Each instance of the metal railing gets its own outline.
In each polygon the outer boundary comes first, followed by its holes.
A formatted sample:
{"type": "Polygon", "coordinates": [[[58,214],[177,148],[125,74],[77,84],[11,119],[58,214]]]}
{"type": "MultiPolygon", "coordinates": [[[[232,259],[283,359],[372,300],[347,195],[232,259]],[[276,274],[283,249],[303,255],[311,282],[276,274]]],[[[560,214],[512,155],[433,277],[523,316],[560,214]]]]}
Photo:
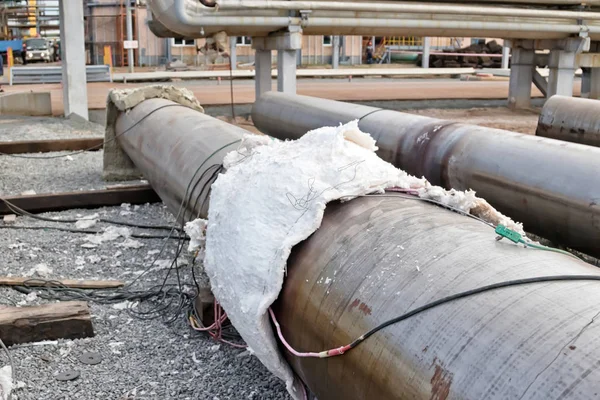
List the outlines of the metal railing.
{"type": "MultiPolygon", "coordinates": [[[[38,67],[14,67],[10,69],[10,85],[19,84],[52,83],[62,83],[62,67],[46,66],[40,66],[38,67]]],[[[86,67],[86,76],[87,82],[112,82],[110,67],[106,65],[91,65],[86,67]]]]}

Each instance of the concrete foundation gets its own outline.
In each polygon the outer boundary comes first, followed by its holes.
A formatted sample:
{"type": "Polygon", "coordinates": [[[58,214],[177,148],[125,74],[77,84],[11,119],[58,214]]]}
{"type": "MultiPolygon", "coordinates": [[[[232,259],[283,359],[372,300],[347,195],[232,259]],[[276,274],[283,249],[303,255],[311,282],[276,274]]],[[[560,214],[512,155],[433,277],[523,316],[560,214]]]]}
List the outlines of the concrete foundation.
{"type": "MultiPolygon", "coordinates": [[[[543,39],[535,40],[506,40],[504,46],[512,48],[512,54],[509,93],[509,108],[530,108],[531,100],[531,83],[533,82],[548,98],[555,95],[573,96],[573,90],[574,74],[582,52],[586,52],[590,50],[591,43],[588,37],[574,37],[560,40],[543,39]],[[548,65],[550,72],[547,82],[543,82],[541,77],[535,73],[535,67],[548,65]],[[550,50],[549,54],[536,54],[536,50],[550,50]]],[[[582,67],[588,66],[581,64],[582,67]]]]}
{"type": "Polygon", "coordinates": [[[423,45],[422,64],[422,68],[429,68],[430,52],[431,37],[424,37],[423,40],[423,45]]]}
{"type": "Polygon", "coordinates": [[[0,115],[6,115],[40,116],[52,116],[51,95],[49,92],[22,92],[20,93],[12,93],[0,95],[0,115]]]}
{"type": "Polygon", "coordinates": [[[75,1],[59,1],[60,23],[61,55],[62,60],[63,72],[64,110],[67,117],[74,113],[87,120],[88,116],[87,90],[86,79],[86,61],[84,23],[83,3],[75,1]]]}
{"type": "Polygon", "coordinates": [[[512,52],[512,60],[510,76],[508,107],[514,109],[530,107],[531,101],[531,87],[533,76],[533,72],[535,56],[535,51],[531,49],[514,48],[512,52]]]}
{"type": "Polygon", "coordinates": [[[271,90],[272,83],[271,82],[272,50],[257,50],[255,56],[255,98],[257,99],[264,93],[271,90]]]}
{"type": "Polygon", "coordinates": [[[339,67],[340,55],[340,36],[333,36],[332,39],[332,51],[332,68],[334,69],[338,69],[339,67]]]}
{"type": "Polygon", "coordinates": [[[277,90],[282,92],[291,93],[296,93],[296,69],[298,61],[298,54],[302,47],[302,32],[297,26],[294,31],[284,32],[278,32],[266,37],[255,37],[252,41],[252,47],[256,50],[255,61],[256,70],[255,97],[257,99],[264,93],[271,90],[271,78],[270,74],[271,60],[271,51],[277,50],[277,90]],[[268,73],[266,70],[268,64],[268,73]]]}
{"type": "Polygon", "coordinates": [[[510,54],[510,48],[508,47],[503,47],[502,56],[502,63],[501,68],[503,69],[507,69],[509,68],[510,54]]]}
{"type": "Polygon", "coordinates": [[[554,95],[571,96],[573,95],[573,85],[574,81],[576,53],[572,51],[557,50],[553,50],[550,52],[549,63],[549,73],[546,98],[548,98],[554,95]]]}
{"type": "Polygon", "coordinates": [[[229,53],[231,69],[233,70],[237,69],[237,37],[234,36],[229,38],[230,42],[230,49],[229,53]]]}
{"type": "Polygon", "coordinates": [[[277,90],[280,92],[295,94],[296,92],[296,56],[297,50],[277,50],[277,90]]]}

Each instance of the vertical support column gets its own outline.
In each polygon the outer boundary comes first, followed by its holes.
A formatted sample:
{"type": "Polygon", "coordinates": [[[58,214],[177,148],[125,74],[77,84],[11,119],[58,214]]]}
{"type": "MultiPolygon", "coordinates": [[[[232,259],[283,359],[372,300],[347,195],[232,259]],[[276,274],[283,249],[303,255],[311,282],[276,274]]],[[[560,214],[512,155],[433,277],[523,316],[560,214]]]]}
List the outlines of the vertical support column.
{"type": "Polygon", "coordinates": [[[590,97],[591,85],[591,68],[582,67],[581,90],[581,97],[584,98],[588,98],[590,97]]]}
{"type": "Polygon", "coordinates": [[[237,52],[236,54],[237,46],[237,37],[232,35],[229,39],[230,43],[230,49],[229,54],[231,66],[232,71],[237,69],[237,52]]]}
{"type": "Polygon", "coordinates": [[[509,68],[510,52],[510,48],[508,47],[503,47],[502,54],[502,63],[501,68],[503,69],[507,69],[509,68]]]}
{"type": "Polygon", "coordinates": [[[255,98],[258,99],[260,95],[266,92],[271,90],[271,74],[272,54],[271,50],[256,50],[255,55],[255,98]]]}
{"type": "Polygon", "coordinates": [[[422,68],[429,68],[430,52],[431,37],[423,37],[423,45],[422,64],[422,68]]]}
{"type": "Polygon", "coordinates": [[[510,73],[509,92],[508,106],[513,109],[526,108],[530,107],[531,103],[532,78],[535,58],[535,51],[531,49],[512,48],[512,61],[510,73]]]}
{"type": "Polygon", "coordinates": [[[63,99],[65,116],[69,117],[73,112],[87,120],[88,116],[87,89],[86,72],[84,24],[83,11],[83,2],[73,2],[59,1],[62,70],[63,99]]]}
{"type": "Polygon", "coordinates": [[[277,88],[279,92],[289,93],[296,94],[296,50],[283,50],[277,49],[277,88]]]}
{"type": "Polygon", "coordinates": [[[590,68],[591,71],[590,75],[590,87],[589,96],[587,96],[591,99],[600,99],[600,68],[596,67],[590,68]]]}
{"type": "Polygon", "coordinates": [[[337,69],[339,68],[340,44],[340,36],[336,35],[332,37],[332,67],[333,69],[337,69]]]}
{"type": "MultiPolygon", "coordinates": [[[[359,55],[358,60],[358,64],[361,65],[363,64],[363,57],[364,53],[362,36],[359,36],[359,41],[358,39],[359,47],[358,45],[359,50],[358,53],[359,55]]],[[[354,45],[354,36],[352,36],[352,42],[354,45]]],[[[352,51],[354,52],[354,47],[352,47],[352,51]]]]}
{"type": "Polygon", "coordinates": [[[271,90],[271,50],[277,50],[277,87],[278,91],[295,94],[296,92],[296,76],[297,58],[298,50],[302,48],[302,32],[300,27],[290,26],[288,32],[277,32],[265,37],[254,37],[252,41],[252,46],[256,53],[256,98],[259,98],[262,93],[271,90]]]}
{"type": "Polygon", "coordinates": [[[576,54],[574,51],[556,50],[551,50],[549,60],[549,69],[548,86],[547,99],[554,95],[571,96],[573,95],[573,90],[576,54]]]}
{"type": "MultiPolygon", "coordinates": [[[[126,0],[126,22],[127,38],[128,42],[133,40],[133,26],[132,17],[131,0],[126,0]]],[[[133,74],[134,70],[134,62],[135,64],[134,55],[134,51],[131,47],[127,50],[128,58],[128,72],[133,74]]]]}
{"type": "Polygon", "coordinates": [[[172,40],[171,38],[167,38],[163,40],[165,40],[166,52],[166,62],[167,66],[171,61],[172,57],[172,50],[171,43],[172,45],[172,40]]]}

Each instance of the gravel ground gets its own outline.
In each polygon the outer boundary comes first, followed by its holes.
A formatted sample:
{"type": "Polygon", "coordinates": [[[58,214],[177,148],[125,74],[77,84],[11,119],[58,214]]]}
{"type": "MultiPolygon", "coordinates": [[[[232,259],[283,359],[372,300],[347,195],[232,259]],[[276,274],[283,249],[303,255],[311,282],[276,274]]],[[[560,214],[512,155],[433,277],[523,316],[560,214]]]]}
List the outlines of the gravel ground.
{"type": "MultiPolygon", "coordinates": [[[[57,152],[38,154],[30,154],[18,155],[25,157],[34,157],[39,159],[5,156],[0,156],[0,169],[1,173],[0,188],[0,195],[17,195],[30,189],[38,193],[48,193],[97,189],[104,189],[108,184],[102,180],[102,170],[103,150],[99,151],[81,153],[68,157],[45,159],[37,157],[49,157],[72,154],[68,152],[57,152]]],[[[139,184],[141,181],[130,181],[117,183],[121,184],[139,184]]]]}
{"type": "Polygon", "coordinates": [[[42,140],[64,138],[83,137],[104,136],[104,126],[86,121],[73,120],[61,118],[45,117],[5,116],[0,116],[0,141],[42,140]]]}
{"type": "MultiPolygon", "coordinates": [[[[16,379],[22,387],[13,391],[15,399],[244,399],[288,399],[284,384],[267,371],[258,360],[243,350],[220,344],[202,334],[192,331],[186,324],[182,314],[175,323],[168,325],[161,320],[141,320],[132,316],[122,305],[91,303],[91,310],[96,336],[88,339],[59,341],[51,344],[14,346],[9,349],[16,367],[16,379]],[[96,365],[84,365],[77,358],[85,352],[99,352],[103,361],[96,365]],[[80,371],[80,377],[73,381],[57,381],[54,375],[69,369],[80,371]]],[[[44,264],[52,270],[45,278],[102,279],[119,279],[129,282],[146,269],[164,243],[164,239],[136,239],[144,245],[138,249],[124,246],[125,238],[105,242],[92,249],[82,247],[88,235],[47,230],[24,230],[0,229],[0,274],[22,276],[44,264]]],[[[97,213],[102,217],[148,224],[173,224],[173,217],[162,204],[103,208],[96,210],[71,210],[67,212],[43,214],[57,218],[71,218],[97,213]]],[[[176,241],[170,240],[152,272],[140,279],[139,287],[148,288],[162,281],[167,270],[165,264],[174,256],[176,241]]],[[[39,298],[28,300],[26,295],[3,287],[0,291],[0,303],[38,304],[48,301],[39,298]]],[[[14,226],[42,226],[55,225],[73,227],[73,224],[59,224],[39,221],[20,216],[14,226]]],[[[188,266],[182,269],[184,281],[191,283],[188,266]]],[[[103,229],[110,225],[99,223],[91,229],[103,229]]],[[[139,233],[147,230],[132,228],[132,232],[139,233]]],[[[1,362],[6,363],[4,354],[0,353],[1,362]]]]}
{"type": "MultiPolygon", "coordinates": [[[[265,369],[258,359],[244,350],[222,344],[189,328],[183,313],[173,309],[167,316],[178,316],[173,323],[168,324],[162,319],[143,320],[133,316],[127,308],[133,306],[135,310],[148,309],[148,302],[139,304],[122,302],[110,304],[90,303],[95,337],[77,340],[61,340],[45,344],[11,346],[9,350],[13,360],[18,388],[13,391],[13,400],[63,400],[203,399],[289,399],[283,383],[265,369]],[[98,352],[103,361],[96,365],[84,365],[78,358],[85,352],[98,352]],[[78,370],[81,376],[72,381],[57,381],[55,375],[66,370],[78,370]]],[[[52,230],[10,229],[0,219],[0,274],[9,276],[42,275],[44,279],[118,279],[132,283],[158,259],[150,271],[137,280],[134,289],[146,291],[162,282],[174,257],[177,241],[161,239],[138,239],[128,240],[123,237],[101,243],[90,249],[88,239],[98,236],[52,230]],[[164,253],[158,253],[166,242],[164,253]]],[[[103,152],[99,151],[73,155],[71,160],[65,158],[37,160],[0,156],[0,195],[18,194],[28,190],[44,193],[104,188],[107,184],[101,180],[103,152]]],[[[99,125],[49,118],[0,118],[0,141],[102,135],[103,129],[99,125]]],[[[100,217],[154,225],[174,224],[174,218],[161,203],[149,205],[113,207],[42,214],[54,218],[72,219],[97,213],[100,217]]],[[[28,296],[9,288],[0,288],[0,305],[32,305],[55,301],[43,298],[42,291],[28,296]]],[[[19,216],[13,226],[56,226],[73,228],[75,224],[60,224],[19,216]]],[[[179,270],[187,292],[193,291],[190,262],[183,256],[180,261],[189,263],[179,270]]],[[[164,231],[131,228],[132,233],[168,234],[164,231]]],[[[112,226],[99,222],[92,229],[101,231],[112,226]]],[[[0,350],[0,366],[9,363],[0,350]]],[[[50,156],[69,153],[46,153],[27,157],[50,156]]],[[[176,283],[173,272],[167,283],[176,283]]]]}

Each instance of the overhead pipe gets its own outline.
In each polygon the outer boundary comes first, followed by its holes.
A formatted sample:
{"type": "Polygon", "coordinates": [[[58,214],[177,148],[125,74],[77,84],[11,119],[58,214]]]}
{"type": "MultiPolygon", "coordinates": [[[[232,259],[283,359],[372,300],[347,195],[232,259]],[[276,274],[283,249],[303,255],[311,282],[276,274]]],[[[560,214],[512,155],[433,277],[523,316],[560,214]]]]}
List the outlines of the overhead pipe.
{"type": "Polygon", "coordinates": [[[261,95],[252,108],[252,119],[255,126],[264,133],[282,139],[297,139],[310,130],[325,126],[334,126],[358,119],[360,128],[374,137],[379,148],[378,156],[416,176],[423,176],[435,185],[462,190],[473,189],[500,211],[516,220],[523,222],[525,230],[596,257],[600,256],[600,149],[496,129],[459,123],[359,105],[297,95],[269,92],[261,95]]]}
{"type": "Polygon", "coordinates": [[[539,118],[535,135],[549,138],[598,147],[600,147],[600,101],[591,99],[568,97],[555,95],[546,101],[539,118]]]}
{"type": "Polygon", "coordinates": [[[477,31],[485,32],[489,35],[507,38],[536,39],[543,38],[556,39],[582,33],[588,34],[592,39],[600,39],[600,25],[593,23],[597,13],[590,13],[592,20],[580,19],[572,24],[556,23],[561,20],[536,17],[502,17],[510,20],[477,21],[469,20],[437,20],[432,18],[447,17],[451,15],[428,12],[422,15],[416,14],[409,20],[410,14],[399,13],[403,19],[391,17],[391,12],[380,12],[382,18],[375,18],[366,11],[356,11],[347,18],[336,18],[327,15],[337,10],[315,10],[304,20],[289,16],[290,10],[273,8],[265,9],[219,11],[219,7],[210,8],[202,6],[199,2],[188,0],[148,0],[148,4],[157,20],[170,31],[183,37],[201,37],[224,30],[230,35],[245,35],[264,36],[272,32],[294,26],[301,26],[305,34],[370,34],[374,32],[402,34],[406,33],[431,34],[445,36],[467,35],[477,31]],[[225,18],[219,16],[228,12],[235,13],[225,18]],[[367,15],[355,14],[363,12],[367,15]]]}
{"type": "Polygon", "coordinates": [[[544,18],[551,18],[593,20],[600,20],[600,13],[596,12],[580,11],[550,10],[536,9],[474,6],[459,4],[422,4],[394,2],[360,2],[338,1],[301,1],[261,0],[215,0],[220,10],[236,9],[263,10],[270,9],[293,10],[308,10],[313,11],[320,10],[343,11],[392,12],[405,13],[423,13],[496,16],[544,18]]]}
{"type": "Polygon", "coordinates": [[[302,26],[307,29],[319,27],[324,27],[333,29],[338,28],[352,28],[355,30],[362,28],[392,28],[439,29],[449,29],[465,31],[492,31],[507,32],[511,37],[514,36],[514,32],[549,32],[577,34],[582,32],[586,32],[594,34],[600,33],[600,26],[569,24],[539,24],[528,22],[493,22],[458,20],[454,21],[450,20],[409,20],[378,18],[328,18],[312,17],[302,21],[302,26]]]}
{"type": "MultiPolygon", "coordinates": [[[[476,399],[527,398],[581,400],[596,392],[599,372],[596,363],[600,356],[599,338],[592,323],[600,303],[600,282],[588,281],[537,283],[497,290],[442,305],[399,323],[390,325],[344,355],[323,359],[296,358],[286,353],[289,363],[319,399],[391,399],[399,396],[416,399],[438,399],[455,398],[476,399]]],[[[598,269],[566,255],[524,248],[505,241],[496,241],[493,229],[482,223],[419,200],[396,195],[362,197],[349,202],[328,204],[321,226],[311,237],[294,248],[288,262],[287,275],[282,292],[273,307],[286,339],[297,349],[318,351],[342,345],[391,318],[448,295],[502,281],[546,275],[600,275],[598,269]]],[[[218,150],[241,137],[246,131],[192,110],[181,107],[160,108],[173,103],[156,99],[144,101],[128,112],[119,115],[116,125],[117,141],[159,194],[171,212],[177,214],[187,188],[197,180],[194,173],[198,167],[221,163],[225,153],[236,148],[234,144],[218,150]]],[[[186,214],[186,219],[206,214],[206,191],[186,214]]]]}

